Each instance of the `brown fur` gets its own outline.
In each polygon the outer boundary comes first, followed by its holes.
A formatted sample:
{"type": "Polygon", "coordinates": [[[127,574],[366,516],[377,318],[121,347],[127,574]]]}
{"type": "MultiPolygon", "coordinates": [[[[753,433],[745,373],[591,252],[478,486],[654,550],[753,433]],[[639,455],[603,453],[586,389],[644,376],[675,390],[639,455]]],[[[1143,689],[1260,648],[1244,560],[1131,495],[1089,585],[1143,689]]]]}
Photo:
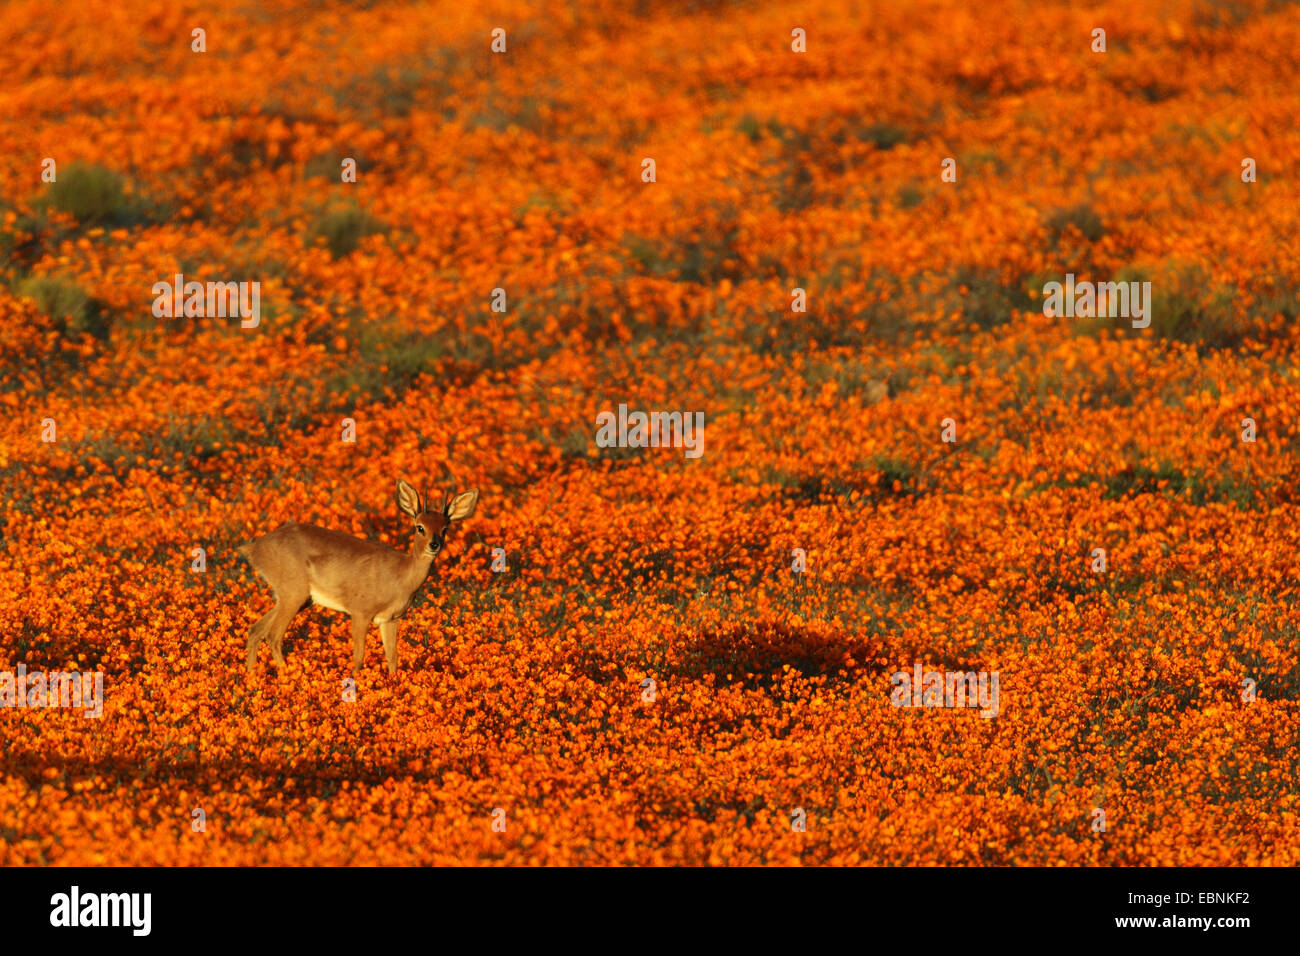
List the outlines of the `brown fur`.
{"type": "Polygon", "coordinates": [[[443,504],[441,512],[421,508],[418,495],[405,481],[398,481],[398,508],[414,520],[415,533],[409,553],[400,552],[379,543],[360,539],[341,532],[298,523],[285,525],[237,548],[272,587],[276,604],[251,627],[247,645],[247,671],[254,672],[258,645],[268,642],[276,665],[283,665],[282,642],[286,630],[293,617],[311,600],[348,614],[352,618],[353,671],[359,670],[363,660],[365,634],[371,622],[379,624],[390,675],[397,672],[397,622],[424,581],[451,522],[468,518],[476,508],[478,489],[466,492],[443,504]]]}

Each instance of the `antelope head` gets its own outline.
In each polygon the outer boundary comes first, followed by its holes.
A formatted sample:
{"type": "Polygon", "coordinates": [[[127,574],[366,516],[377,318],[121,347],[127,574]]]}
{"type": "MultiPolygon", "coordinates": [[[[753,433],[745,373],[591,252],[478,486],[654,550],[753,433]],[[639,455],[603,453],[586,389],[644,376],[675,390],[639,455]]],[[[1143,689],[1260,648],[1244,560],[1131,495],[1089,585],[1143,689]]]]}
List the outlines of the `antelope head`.
{"type": "Polygon", "coordinates": [[[453,496],[449,493],[445,495],[435,508],[431,508],[427,488],[422,503],[420,497],[414,488],[403,480],[398,480],[397,503],[400,511],[410,517],[414,523],[414,537],[411,548],[411,555],[433,559],[440,551],[452,521],[463,520],[471,516],[475,510],[479,492],[475,489],[453,496]]]}

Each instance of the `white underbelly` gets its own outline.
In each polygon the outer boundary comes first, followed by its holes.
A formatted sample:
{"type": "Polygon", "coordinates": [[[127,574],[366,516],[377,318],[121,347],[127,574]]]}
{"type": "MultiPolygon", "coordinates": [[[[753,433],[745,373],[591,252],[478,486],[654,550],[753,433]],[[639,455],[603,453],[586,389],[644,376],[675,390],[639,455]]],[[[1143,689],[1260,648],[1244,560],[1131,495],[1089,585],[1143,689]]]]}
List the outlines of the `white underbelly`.
{"type": "Polygon", "coordinates": [[[345,613],[349,613],[343,605],[341,599],[313,589],[310,593],[311,598],[314,603],[323,607],[345,613]]]}

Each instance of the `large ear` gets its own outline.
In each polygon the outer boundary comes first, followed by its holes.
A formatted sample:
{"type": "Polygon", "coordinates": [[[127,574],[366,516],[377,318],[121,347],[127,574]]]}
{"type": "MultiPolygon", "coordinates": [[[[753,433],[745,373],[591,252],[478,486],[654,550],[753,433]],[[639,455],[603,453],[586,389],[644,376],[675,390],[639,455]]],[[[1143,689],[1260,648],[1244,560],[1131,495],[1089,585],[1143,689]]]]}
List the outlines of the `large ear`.
{"type": "Polygon", "coordinates": [[[472,515],[475,509],[479,493],[477,488],[456,496],[446,507],[445,514],[449,521],[462,520],[472,515]]]}
{"type": "Polygon", "coordinates": [[[397,504],[400,511],[414,518],[419,513],[420,505],[418,495],[415,489],[403,480],[399,480],[397,486],[397,504]]]}

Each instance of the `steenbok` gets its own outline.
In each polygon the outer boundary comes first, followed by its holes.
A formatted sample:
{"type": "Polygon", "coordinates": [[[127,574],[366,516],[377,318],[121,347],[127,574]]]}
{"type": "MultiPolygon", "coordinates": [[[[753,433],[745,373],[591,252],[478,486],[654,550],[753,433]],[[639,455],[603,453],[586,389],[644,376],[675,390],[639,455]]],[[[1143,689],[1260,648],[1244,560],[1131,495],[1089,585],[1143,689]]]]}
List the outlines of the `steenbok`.
{"type": "Polygon", "coordinates": [[[427,493],[423,508],[415,489],[400,479],[397,486],[398,509],[413,518],[415,535],[407,555],[378,543],[360,539],[341,532],[298,523],[285,525],[237,548],[273,588],[276,604],[251,628],[247,645],[247,670],[254,672],[258,644],[268,640],[275,663],[283,666],[282,641],[289,622],[310,601],[352,617],[353,672],[362,667],[365,634],[371,622],[378,622],[390,675],[397,672],[397,622],[426,578],[452,521],[467,519],[475,510],[479,490],[471,490],[444,501],[439,511],[428,511],[427,493]]]}

